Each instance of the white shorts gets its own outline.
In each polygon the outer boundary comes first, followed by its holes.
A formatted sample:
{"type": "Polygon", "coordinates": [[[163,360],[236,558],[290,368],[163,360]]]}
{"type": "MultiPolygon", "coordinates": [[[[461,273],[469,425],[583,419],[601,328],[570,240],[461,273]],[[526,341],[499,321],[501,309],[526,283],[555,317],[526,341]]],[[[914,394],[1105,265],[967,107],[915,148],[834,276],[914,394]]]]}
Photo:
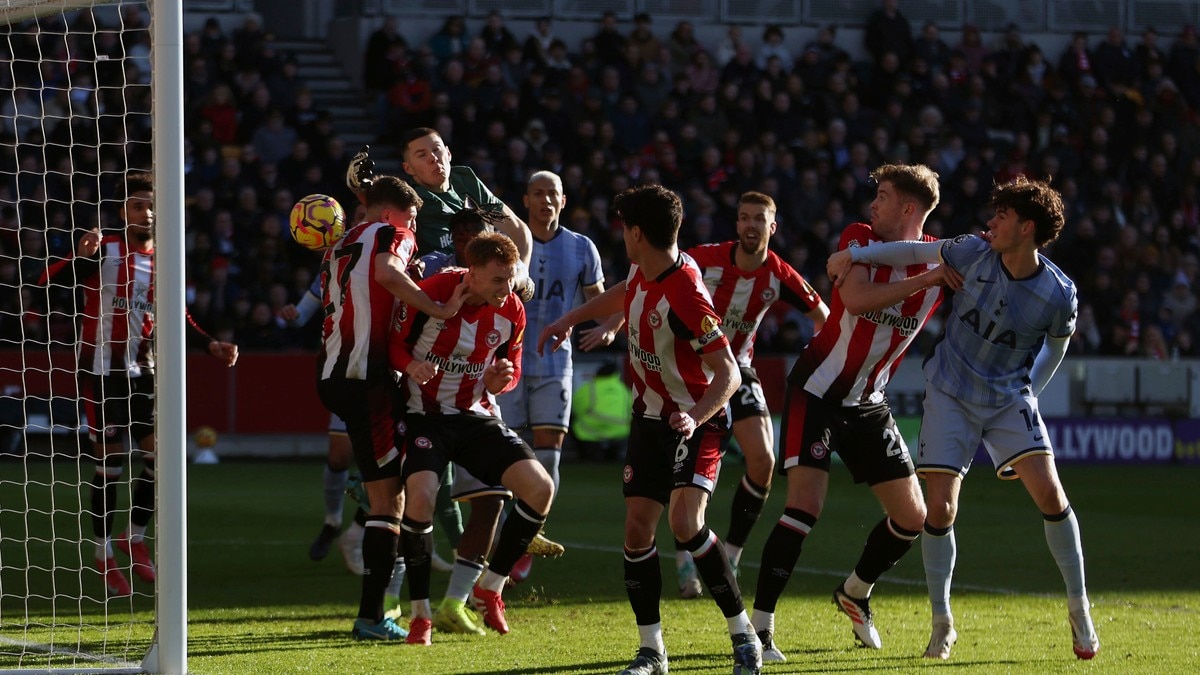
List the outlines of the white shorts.
{"type": "Polygon", "coordinates": [[[560,377],[537,377],[523,376],[515,388],[497,398],[503,420],[510,429],[519,430],[526,428],[537,429],[567,430],[570,418],[572,397],[572,377],[569,375],[560,377]]]}
{"type": "Polygon", "coordinates": [[[493,486],[485,484],[460,465],[451,463],[450,467],[453,472],[453,480],[450,495],[453,501],[468,501],[477,497],[491,495],[498,495],[510,500],[513,495],[508,489],[502,486],[493,486]]]}
{"type": "Polygon", "coordinates": [[[991,459],[998,477],[1005,479],[1017,478],[1011,466],[1031,454],[1053,455],[1047,430],[1038,410],[1036,397],[1028,393],[1002,408],[978,406],[964,402],[943,392],[927,382],[916,469],[917,473],[934,472],[965,476],[981,441],[991,459]]]}

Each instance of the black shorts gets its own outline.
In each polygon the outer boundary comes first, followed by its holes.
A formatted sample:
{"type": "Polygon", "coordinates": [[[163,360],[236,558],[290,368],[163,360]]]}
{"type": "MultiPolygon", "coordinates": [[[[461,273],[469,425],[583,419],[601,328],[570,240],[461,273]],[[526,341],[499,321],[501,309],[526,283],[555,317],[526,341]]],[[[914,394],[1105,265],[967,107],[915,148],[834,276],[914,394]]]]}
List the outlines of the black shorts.
{"type": "Polygon", "coordinates": [[[506,426],[500,418],[475,415],[430,415],[409,413],[406,420],[406,447],[402,472],[405,479],[417,472],[427,470],[441,476],[449,462],[457,463],[485,485],[502,486],[502,476],[509,467],[521,460],[536,460],[534,453],[520,436],[506,426]]]}
{"type": "Polygon", "coordinates": [[[325,406],[345,423],[346,434],[350,440],[355,460],[364,482],[368,482],[399,477],[403,445],[401,416],[403,408],[399,389],[390,381],[371,382],[338,378],[318,381],[318,394],[325,406]]]}
{"type": "Polygon", "coordinates": [[[125,373],[101,375],[80,372],[78,376],[79,394],[83,402],[88,424],[88,435],[90,440],[107,444],[122,442],[126,429],[133,443],[139,444],[154,433],[154,401],[155,395],[154,376],[149,374],[131,378],[125,373]]]}
{"type": "Polygon", "coordinates": [[[635,415],[631,422],[631,429],[623,475],[625,497],[637,496],[652,499],[666,505],[674,489],[689,486],[699,487],[712,494],[719,473],[721,454],[721,442],[727,431],[722,425],[711,421],[700,426],[688,440],[670,427],[667,421],[647,418],[635,415]]]}
{"type": "Polygon", "coordinates": [[[729,400],[730,418],[734,422],[753,417],[766,417],[770,415],[760,380],[753,367],[740,367],[741,384],[729,400]]]}
{"type": "Polygon", "coordinates": [[[832,452],[837,451],[856,482],[872,485],[914,475],[914,467],[906,445],[886,402],[853,407],[828,402],[793,384],[789,384],[781,432],[784,443],[784,458],[779,471],[785,474],[793,466],[808,466],[829,472],[832,452]]]}

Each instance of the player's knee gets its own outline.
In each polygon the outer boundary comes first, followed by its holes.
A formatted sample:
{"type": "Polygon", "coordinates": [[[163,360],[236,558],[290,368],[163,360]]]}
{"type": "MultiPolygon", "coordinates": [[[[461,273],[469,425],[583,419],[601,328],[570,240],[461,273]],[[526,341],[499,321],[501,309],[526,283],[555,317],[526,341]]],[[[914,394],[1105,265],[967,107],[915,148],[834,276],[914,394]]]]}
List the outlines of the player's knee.
{"type": "Polygon", "coordinates": [[[769,487],[774,473],[775,465],[775,458],[773,453],[769,450],[751,459],[751,454],[746,454],[747,470],[747,474],[754,483],[767,487],[769,487]]]}
{"type": "Polygon", "coordinates": [[[675,508],[669,514],[668,520],[672,532],[677,540],[682,541],[687,541],[695,537],[704,527],[703,517],[693,513],[688,509],[680,508],[675,508]]]}
{"type": "Polygon", "coordinates": [[[948,528],[955,522],[957,509],[957,505],[949,500],[929,500],[926,511],[925,522],[936,528],[948,528]]]}
{"type": "Polygon", "coordinates": [[[427,480],[415,475],[409,478],[403,491],[398,498],[406,516],[415,520],[422,521],[432,520],[438,484],[437,477],[432,475],[427,480]]]}
{"type": "Polygon", "coordinates": [[[637,520],[627,519],[625,525],[625,538],[624,545],[626,549],[633,550],[644,550],[650,548],[654,543],[654,528],[650,525],[637,520]]]}
{"type": "Polygon", "coordinates": [[[542,465],[536,461],[531,461],[526,465],[529,469],[522,469],[519,481],[512,485],[506,484],[518,498],[544,514],[548,512],[554,497],[554,487],[553,480],[542,465]]]}
{"type": "Polygon", "coordinates": [[[1067,509],[1069,502],[1059,483],[1055,482],[1040,486],[1036,489],[1030,489],[1031,495],[1040,511],[1045,514],[1056,514],[1061,513],[1067,509]]]}
{"type": "Polygon", "coordinates": [[[899,509],[894,513],[889,514],[889,518],[899,527],[910,531],[920,531],[923,527],[927,519],[927,510],[923,504],[918,504],[899,509]]]}

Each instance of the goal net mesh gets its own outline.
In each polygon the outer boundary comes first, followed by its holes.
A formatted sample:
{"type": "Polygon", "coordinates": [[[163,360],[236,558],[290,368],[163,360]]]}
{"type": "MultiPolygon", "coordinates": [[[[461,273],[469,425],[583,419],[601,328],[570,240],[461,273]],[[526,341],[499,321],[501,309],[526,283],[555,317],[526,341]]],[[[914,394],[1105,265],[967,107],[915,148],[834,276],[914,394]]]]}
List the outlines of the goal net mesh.
{"type": "MultiPolygon", "coordinates": [[[[35,1],[2,3],[0,10],[0,364],[0,671],[96,672],[137,670],[152,642],[155,628],[155,587],[133,573],[129,556],[110,543],[114,561],[133,591],[127,595],[111,591],[96,563],[107,546],[93,531],[94,512],[91,486],[99,468],[87,432],[86,407],[77,382],[76,353],[85,318],[83,284],[71,271],[45,279],[46,269],[71,257],[82,235],[91,230],[117,234],[123,232],[120,210],[126,172],[151,169],[150,12],[146,2],[35,1]]],[[[105,507],[111,514],[113,539],[128,529],[133,486],[142,472],[142,460],[135,448],[116,482],[117,500],[105,507]]],[[[152,524],[145,542],[154,551],[152,524]]]]}

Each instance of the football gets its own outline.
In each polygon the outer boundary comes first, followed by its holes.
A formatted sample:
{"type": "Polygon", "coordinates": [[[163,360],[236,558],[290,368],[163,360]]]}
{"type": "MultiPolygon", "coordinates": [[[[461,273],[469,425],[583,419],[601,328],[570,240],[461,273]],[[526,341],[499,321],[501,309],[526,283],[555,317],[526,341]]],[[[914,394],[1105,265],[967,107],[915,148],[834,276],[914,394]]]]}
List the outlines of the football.
{"type": "Polygon", "coordinates": [[[206,426],[202,426],[195,431],[195,441],[198,447],[203,448],[210,448],[216,445],[217,439],[217,433],[212,427],[206,426]]]}
{"type": "Polygon", "coordinates": [[[311,194],[299,200],[293,207],[289,221],[290,232],[296,242],[311,250],[323,250],[335,244],[343,235],[345,226],[345,213],[341,205],[332,197],[321,194],[311,194]]]}

